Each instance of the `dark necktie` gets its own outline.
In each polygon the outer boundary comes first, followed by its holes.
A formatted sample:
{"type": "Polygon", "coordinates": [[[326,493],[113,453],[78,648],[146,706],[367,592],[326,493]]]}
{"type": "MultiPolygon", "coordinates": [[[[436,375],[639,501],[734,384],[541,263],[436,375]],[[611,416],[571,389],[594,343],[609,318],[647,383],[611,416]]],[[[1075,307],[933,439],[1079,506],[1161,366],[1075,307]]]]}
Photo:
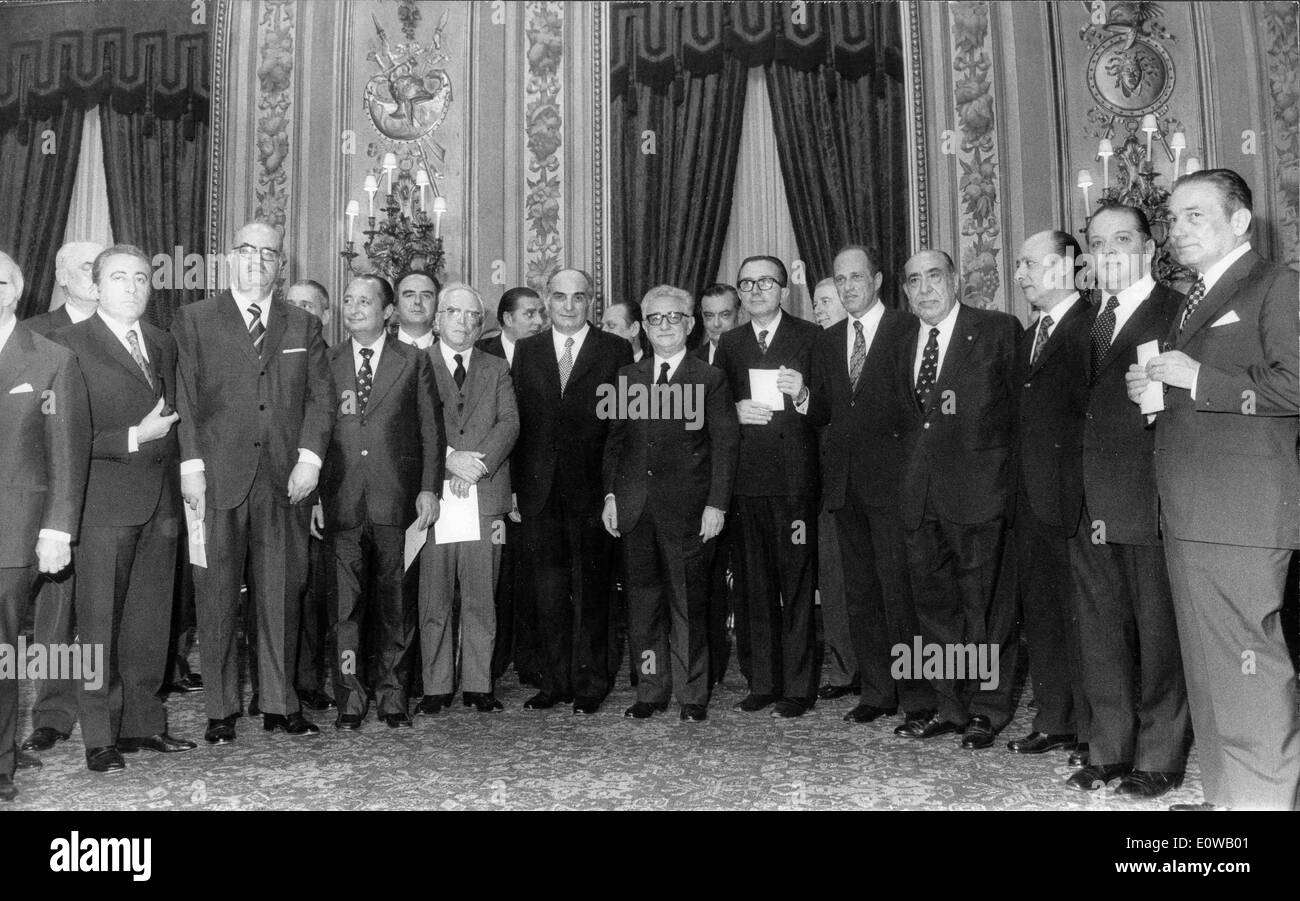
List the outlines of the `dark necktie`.
{"type": "Polygon", "coordinates": [[[463,360],[461,354],[455,354],[453,358],[456,364],[453,376],[458,389],[462,388],[466,377],[466,371],[463,365],[463,360]]]}
{"type": "Polygon", "coordinates": [[[248,313],[252,318],[249,327],[249,331],[255,352],[260,356],[263,347],[265,334],[266,330],[261,320],[262,311],[258,304],[252,303],[247,308],[248,313]]]}
{"type": "Polygon", "coordinates": [[[765,355],[768,349],[766,338],[768,334],[768,330],[761,330],[758,335],[758,342],[760,353],[761,355],[765,355]]]}
{"type": "Polygon", "coordinates": [[[854,320],[855,337],[849,364],[849,371],[851,390],[855,392],[865,363],[866,350],[862,322],[858,320],[854,320]]]}
{"type": "Polygon", "coordinates": [[[1030,365],[1032,366],[1037,362],[1042,350],[1048,339],[1053,320],[1050,315],[1044,314],[1041,318],[1033,347],[1031,352],[1030,365]]]}
{"type": "Polygon", "coordinates": [[[142,355],[137,335],[135,331],[131,329],[126,336],[131,356],[139,367],[151,389],[155,388],[153,378],[148,366],[142,355]]]}
{"type": "Polygon", "coordinates": [[[373,372],[370,361],[374,353],[373,348],[361,348],[362,363],[357,373],[357,397],[358,413],[365,411],[373,384],[373,372]]]}
{"type": "Polygon", "coordinates": [[[937,377],[938,349],[938,338],[940,331],[936,326],[930,329],[929,338],[923,352],[921,367],[915,391],[917,399],[924,410],[926,408],[937,377]]]}
{"type": "Polygon", "coordinates": [[[1105,307],[1095,321],[1090,334],[1091,365],[1090,372],[1090,381],[1095,381],[1101,363],[1110,347],[1113,338],[1116,321],[1115,311],[1119,302],[1117,296],[1112,295],[1108,299],[1105,307]]]}
{"type": "Polygon", "coordinates": [[[1203,278],[1199,275],[1186,298],[1184,311],[1179,326],[1180,335],[1187,323],[1206,294],[1206,290],[1203,278]]]}
{"type": "Polygon", "coordinates": [[[669,381],[669,362],[663,362],[660,369],[660,374],[655,384],[666,385],[669,381]]]}

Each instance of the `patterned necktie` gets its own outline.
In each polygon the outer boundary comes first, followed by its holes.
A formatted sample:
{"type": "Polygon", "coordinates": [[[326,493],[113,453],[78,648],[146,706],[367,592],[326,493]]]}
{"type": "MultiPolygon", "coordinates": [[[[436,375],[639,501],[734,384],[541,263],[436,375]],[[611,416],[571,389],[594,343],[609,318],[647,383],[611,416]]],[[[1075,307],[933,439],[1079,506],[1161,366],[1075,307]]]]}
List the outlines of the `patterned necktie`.
{"type": "Polygon", "coordinates": [[[129,347],[130,353],[135,362],[140,368],[145,378],[151,389],[155,388],[153,378],[148,366],[142,355],[137,335],[134,329],[127,333],[126,337],[129,347]]]}
{"type": "Polygon", "coordinates": [[[266,330],[261,320],[262,311],[258,304],[252,303],[247,307],[247,311],[252,318],[249,327],[249,331],[255,352],[260,356],[263,347],[265,334],[266,330]]]}
{"type": "Polygon", "coordinates": [[[1116,321],[1115,311],[1119,302],[1117,296],[1112,295],[1108,298],[1105,308],[1095,321],[1090,334],[1091,365],[1090,372],[1090,381],[1095,381],[1100,366],[1112,342],[1116,321]]]}
{"type": "Polygon", "coordinates": [[[936,326],[930,329],[929,338],[923,352],[921,367],[915,391],[917,399],[924,410],[926,408],[937,377],[938,349],[938,338],[940,331],[936,326]]]}
{"type": "Polygon", "coordinates": [[[463,365],[462,354],[455,354],[453,358],[456,364],[453,376],[458,389],[462,388],[466,377],[466,371],[463,365]]]}
{"type": "Polygon", "coordinates": [[[669,383],[669,363],[665,361],[666,362],[661,363],[660,374],[655,384],[665,385],[669,383]]]}
{"type": "Polygon", "coordinates": [[[373,384],[373,372],[370,361],[374,353],[373,348],[361,348],[362,363],[357,372],[357,403],[359,412],[365,411],[373,384]]]}
{"type": "Polygon", "coordinates": [[[1030,365],[1033,366],[1037,361],[1043,348],[1047,341],[1049,336],[1049,331],[1053,323],[1053,319],[1050,315],[1044,314],[1040,320],[1039,326],[1033,347],[1031,352],[1030,365]]]}
{"type": "Polygon", "coordinates": [[[768,349],[766,338],[768,334],[768,330],[761,330],[758,335],[758,342],[760,353],[761,355],[765,355],[768,349]]]}
{"type": "Polygon", "coordinates": [[[849,373],[851,390],[856,392],[865,362],[866,351],[862,322],[854,319],[855,336],[849,366],[849,373]]]}
{"type": "Polygon", "coordinates": [[[565,343],[564,348],[564,353],[559,361],[559,372],[560,392],[563,396],[573,365],[572,347],[575,340],[571,337],[567,337],[565,343]]]}
{"type": "Polygon", "coordinates": [[[1187,323],[1206,294],[1206,290],[1203,277],[1199,275],[1186,298],[1184,311],[1179,326],[1180,335],[1187,323]]]}

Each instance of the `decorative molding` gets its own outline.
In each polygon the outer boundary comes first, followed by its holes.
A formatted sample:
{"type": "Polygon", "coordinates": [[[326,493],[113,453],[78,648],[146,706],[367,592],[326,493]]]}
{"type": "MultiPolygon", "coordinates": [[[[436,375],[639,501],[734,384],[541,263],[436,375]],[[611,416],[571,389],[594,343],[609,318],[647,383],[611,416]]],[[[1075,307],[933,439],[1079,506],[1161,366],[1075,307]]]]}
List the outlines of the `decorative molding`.
{"type": "Polygon", "coordinates": [[[900,9],[903,34],[907,47],[907,59],[904,68],[904,88],[907,118],[911,125],[912,137],[907,143],[909,180],[914,189],[909,194],[909,211],[913,248],[924,248],[930,246],[930,204],[926,146],[927,132],[925,114],[923,52],[920,39],[919,0],[907,0],[900,9]]]}
{"type": "Polygon", "coordinates": [[[605,173],[608,169],[608,142],[604,125],[605,112],[608,108],[608,80],[605,74],[608,70],[608,3],[602,2],[596,5],[593,12],[592,55],[594,62],[593,79],[592,130],[593,163],[592,206],[595,218],[592,234],[591,273],[596,282],[594,289],[598,297],[604,298],[604,249],[607,244],[608,217],[606,207],[605,173]]]}
{"type": "Polygon", "coordinates": [[[1295,263],[1300,259],[1300,131],[1297,120],[1300,109],[1300,83],[1296,80],[1300,67],[1300,10],[1292,3],[1275,1],[1254,6],[1258,33],[1263,41],[1267,67],[1263,73],[1270,101],[1269,156],[1273,214],[1271,225],[1275,243],[1275,253],[1280,261],[1295,263]]]}
{"type": "Polygon", "coordinates": [[[563,250],[561,234],[562,202],[563,94],[562,70],[564,17],[563,4],[554,0],[531,0],[526,4],[525,23],[527,69],[525,91],[525,118],[527,171],[525,216],[528,236],[525,247],[524,268],[525,283],[539,292],[544,290],[547,275],[560,264],[563,250]]]}
{"type": "Polygon", "coordinates": [[[289,130],[294,60],[295,13],[293,0],[262,0],[259,21],[259,47],[256,139],[257,157],[255,218],[271,223],[283,230],[287,219],[289,130]]]}
{"type": "Polygon", "coordinates": [[[211,82],[209,167],[207,254],[208,260],[216,260],[224,241],[224,153],[227,94],[225,79],[230,67],[229,53],[231,45],[230,36],[233,21],[232,0],[217,0],[215,9],[210,81],[211,82]]]}

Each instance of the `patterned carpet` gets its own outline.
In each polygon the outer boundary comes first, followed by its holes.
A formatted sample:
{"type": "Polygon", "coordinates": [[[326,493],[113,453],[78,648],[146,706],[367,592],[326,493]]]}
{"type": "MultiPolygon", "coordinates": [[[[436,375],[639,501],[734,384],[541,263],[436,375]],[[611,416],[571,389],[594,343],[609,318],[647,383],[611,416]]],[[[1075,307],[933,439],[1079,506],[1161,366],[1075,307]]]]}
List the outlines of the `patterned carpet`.
{"type": "MultiPolygon", "coordinates": [[[[1185,787],[1153,803],[1130,803],[1107,792],[1079,793],[1062,785],[1071,771],[1063,751],[1028,758],[1007,752],[1004,741],[1027,733],[1032,715],[1023,696],[1016,718],[991,750],[961,751],[958,736],[942,736],[924,743],[894,737],[895,716],[865,726],[843,723],[840,717],[857,702],[853,696],[822,703],[801,719],[782,720],[732,709],[746,691],[734,664],[702,724],[681,724],[675,707],[649,721],[625,720],[621,712],[635,700],[624,669],[606,703],[595,717],[576,717],[569,707],[540,712],[521,709],[531,691],[508,673],[497,691],[507,710],[487,715],[459,706],[433,717],[416,717],[414,729],[391,730],[370,718],[358,733],[332,730],[333,713],[308,714],[323,727],[319,737],[299,738],[262,733],[260,721],[240,720],[236,743],[214,748],[201,742],[205,721],[201,693],[172,696],[168,703],[172,734],[200,742],[198,750],[176,755],[128,754],[126,771],[107,775],[87,772],[79,732],[43,755],[44,768],[18,772],[19,799],[3,808],[41,810],[230,810],[609,809],[632,810],[827,810],[1162,809],[1171,802],[1200,800],[1199,771],[1194,750],[1185,787]]],[[[24,683],[20,737],[28,734],[32,686],[24,683]]]]}

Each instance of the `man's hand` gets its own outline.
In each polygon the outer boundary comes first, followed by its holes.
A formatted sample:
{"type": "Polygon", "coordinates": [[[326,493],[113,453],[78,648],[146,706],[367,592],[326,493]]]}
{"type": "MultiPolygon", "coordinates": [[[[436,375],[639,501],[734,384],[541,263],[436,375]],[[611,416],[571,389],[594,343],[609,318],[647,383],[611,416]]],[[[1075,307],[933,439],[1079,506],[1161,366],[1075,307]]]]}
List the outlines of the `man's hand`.
{"type": "Polygon", "coordinates": [[[805,386],[802,374],[796,370],[780,366],[777,382],[778,389],[792,398],[796,398],[805,386]]]}
{"type": "Polygon", "coordinates": [[[439,499],[433,491],[421,491],[416,498],[417,519],[415,524],[416,530],[424,530],[435,524],[440,515],[440,506],[439,499]]]}
{"type": "Polygon", "coordinates": [[[205,512],[205,494],[206,488],[205,475],[203,471],[181,474],[181,491],[185,502],[195,513],[195,518],[202,520],[205,512]]]}
{"type": "Polygon", "coordinates": [[[601,518],[607,532],[614,537],[621,537],[618,528],[618,520],[615,497],[611,496],[605,500],[604,507],[601,518]]]}
{"type": "Polygon", "coordinates": [[[313,507],[310,524],[310,532],[312,536],[318,539],[323,539],[323,530],[325,526],[323,507],[322,503],[318,501],[313,507]]]}
{"type": "Polygon", "coordinates": [[[71,548],[69,543],[61,540],[49,537],[39,537],[35,548],[38,560],[38,568],[41,573],[55,574],[63,570],[71,561],[71,548]]]}
{"type": "Polygon", "coordinates": [[[289,477],[287,494],[292,504],[297,504],[306,498],[316,487],[320,468],[309,462],[298,462],[294,467],[289,477]]]}
{"type": "Polygon", "coordinates": [[[1180,351],[1169,351],[1152,358],[1147,364],[1146,371],[1150,380],[1161,382],[1167,385],[1188,390],[1193,387],[1201,364],[1180,351]]]}
{"type": "Polygon", "coordinates": [[[522,519],[517,502],[517,494],[512,493],[512,507],[508,515],[511,520],[516,523],[520,523],[522,519]]]}
{"type": "Polygon", "coordinates": [[[740,424],[765,425],[769,423],[773,415],[773,411],[768,407],[751,400],[743,400],[735,403],[740,424]]]}
{"type": "Polygon", "coordinates": [[[449,480],[450,487],[455,497],[464,498],[468,497],[470,487],[475,483],[466,480],[458,476],[453,475],[449,480]]]}
{"type": "Polygon", "coordinates": [[[161,414],[165,401],[161,396],[154,407],[138,424],[136,436],[138,444],[142,444],[160,439],[166,436],[174,423],[178,421],[180,415],[174,412],[165,416],[161,414]]]}
{"type": "Polygon", "coordinates": [[[468,483],[474,483],[488,474],[487,466],[481,462],[484,454],[480,452],[462,451],[454,451],[447,456],[446,465],[447,471],[468,483]]]}
{"type": "Polygon", "coordinates": [[[700,535],[705,543],[720,534],[725,522],[725,512],[713,506],[706,506],[702,515],[700,535]]]}

